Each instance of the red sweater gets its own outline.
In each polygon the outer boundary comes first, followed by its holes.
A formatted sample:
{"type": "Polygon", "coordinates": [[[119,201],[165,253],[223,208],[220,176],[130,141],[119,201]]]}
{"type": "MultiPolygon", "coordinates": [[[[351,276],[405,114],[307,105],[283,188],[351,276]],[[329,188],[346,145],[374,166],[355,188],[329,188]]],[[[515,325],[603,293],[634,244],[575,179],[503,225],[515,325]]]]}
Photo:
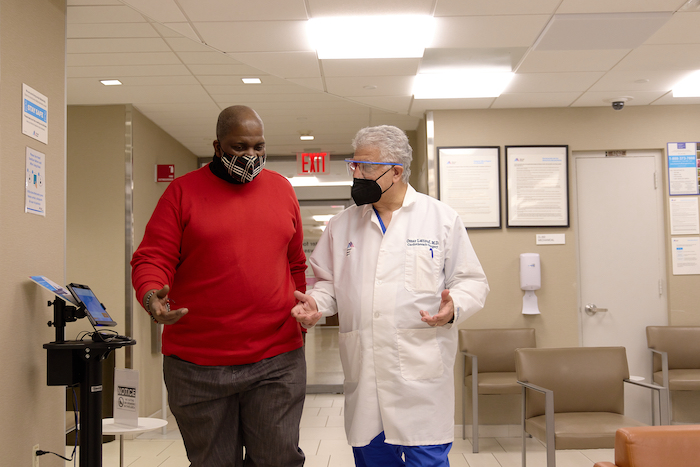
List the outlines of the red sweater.
{"type": "Polygon", "coordinates": [[[147,291],[169,285],[172,308],[188,308],[190,312],[174,324],[165,326],[163,337],[163,354],[176,356],[184,360],[201,365],[237,365],[251,363],[302,347],[302,340],[299,325],[290,313],[295,303],[293,290],[305,291],[305,257],[302,246],[303,233],[298,202],[291,186],[285,178],[275,172],[264,170],[251,182],[246,184],[232,184],[217,177],[206,166],[174,180],[162,195],[146,228],[145,235],[132,260],[132,278],[137,298],[142,302],[147,291]]]}

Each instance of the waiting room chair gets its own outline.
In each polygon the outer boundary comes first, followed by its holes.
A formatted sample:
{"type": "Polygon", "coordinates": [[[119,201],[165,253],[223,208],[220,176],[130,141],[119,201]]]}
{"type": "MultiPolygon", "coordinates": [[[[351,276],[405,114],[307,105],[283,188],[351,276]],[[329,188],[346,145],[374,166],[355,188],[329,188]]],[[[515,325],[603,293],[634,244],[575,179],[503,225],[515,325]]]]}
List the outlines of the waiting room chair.
{"type": "Polygon", "coordinates": [[[659,467],[663,466],[682,467],[697,467],[700,463],[700,427],[694,425],[656,426],[622,428],[616,431],[615,444],[615,462],[598,462],[593,467],[659,467]]]}
{"type": "Polygon", "coordinates": [[[462,417],[463,439],[466,439],[466,388],[471,387],[472,399],[472,441],[474,454],[479,452],[478,439],[478,395],[521,394],[521,387],[517,382],[515,370],[515,349],[536,347],[535,329],[529,328],[507,328],[505,329],[460,329],[459,334],[460,351],[464,357],[464,377],[462,389],[462,417]]]}
{"type": "Polygon", "coordinates": [[[673,416],[671,400],[671,391],[700,391],[700,326],[687,327],[683,326],[648,326],[646,329],[648,346],[651,351],[651,367],[654,382],[669,389],[667,404],[672,424],[673,416]]]}
{"type": "MultiPolygon", "coordinates": [[[[666,387],[630,380],[625,347],[579,347],[566,348],[518,349],[515,353],[517,379],[522,386],[523,395],[522,426],[522,467],[526,466],[526,433],[546,443],[547,467],[555,467],[555,449],[589,449],[614,447],[616,430],[622,427],[644,426],[644,424],[624,415],[624,383],[626,382],[658,391],[661,401],[666,395],[666,387]]],[[[668,423],[668,415],[662,407],[661,417],[662,423],[668,423]]]]}

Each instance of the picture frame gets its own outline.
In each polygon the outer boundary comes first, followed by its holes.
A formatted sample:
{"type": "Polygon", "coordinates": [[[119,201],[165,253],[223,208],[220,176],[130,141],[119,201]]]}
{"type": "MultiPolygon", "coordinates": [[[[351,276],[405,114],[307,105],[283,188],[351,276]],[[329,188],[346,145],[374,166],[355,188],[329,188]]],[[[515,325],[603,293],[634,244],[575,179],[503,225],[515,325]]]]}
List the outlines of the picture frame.
{"type": "Polygon", "coordinates": [[[505,146],[506,172],[506,209],[507,227],[569,227],[570,223],[569,214],[568,145],[546,145],[542,146],[505,146]]]}
{"type": "Polygon", "coordinates": [[[438,198],[457,211],[465,227],[469,229],[502,229],[501,216],[500,161],[500,146],[461,146],[459,147],[437,147],[438,178],[438,198]]]}

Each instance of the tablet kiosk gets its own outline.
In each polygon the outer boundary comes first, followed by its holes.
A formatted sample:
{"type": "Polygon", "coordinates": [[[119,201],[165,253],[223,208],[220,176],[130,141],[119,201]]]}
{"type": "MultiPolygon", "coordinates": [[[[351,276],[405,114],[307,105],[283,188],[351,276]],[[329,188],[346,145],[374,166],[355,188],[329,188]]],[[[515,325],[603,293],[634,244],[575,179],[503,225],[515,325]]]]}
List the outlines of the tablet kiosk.
{"type": "Polygon", "coordinates": [[[90,288],[88,286],[79,284],[71,283],[67,287],[75,299],[81,304],[85,306],[87,316],[93,326],[116,326],[117,324],[109,315],[106,310],[90,288]]]}

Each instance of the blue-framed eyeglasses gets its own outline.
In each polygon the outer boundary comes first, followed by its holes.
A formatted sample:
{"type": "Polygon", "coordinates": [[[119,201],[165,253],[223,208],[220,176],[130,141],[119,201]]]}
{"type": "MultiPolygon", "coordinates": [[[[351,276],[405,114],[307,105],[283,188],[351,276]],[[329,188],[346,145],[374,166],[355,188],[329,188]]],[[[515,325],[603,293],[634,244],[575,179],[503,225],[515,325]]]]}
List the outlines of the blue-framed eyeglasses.
{"type": "Polygon", "coordinates": [[[359,167],[362,174],[371,173],[373,169],[377,166],[403,166],[403,163],[389,162],[380,162],[364,161],[348,159],[343,160],[347,163],[348,172],[351,176],[354,175],[355,170],[359,167]]]}

